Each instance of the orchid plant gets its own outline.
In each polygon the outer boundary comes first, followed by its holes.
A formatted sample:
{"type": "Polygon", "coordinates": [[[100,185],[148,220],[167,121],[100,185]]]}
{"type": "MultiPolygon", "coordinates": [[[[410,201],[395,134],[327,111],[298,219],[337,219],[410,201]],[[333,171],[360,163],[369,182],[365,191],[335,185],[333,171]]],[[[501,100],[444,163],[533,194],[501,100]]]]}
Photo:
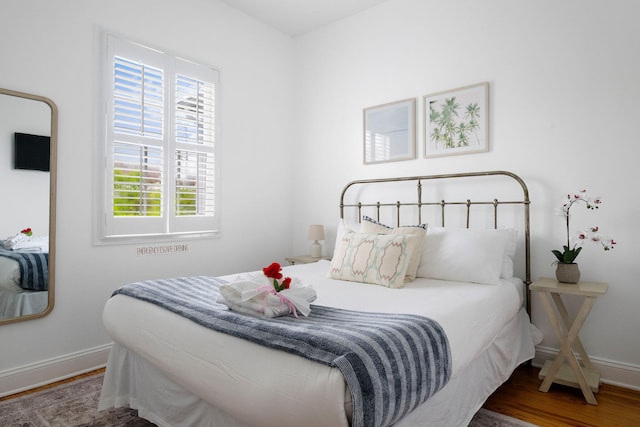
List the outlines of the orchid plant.
{"type": "Polygon", "coordinates": [[[595,226],[590,228],[586,231],[580,231],[576,233],[572,240],[570,232],[570,210],[576,203],[583,203],[587,209],[592,210],[598,209],[601,202],[600,197],[590,198],[584,189],[577,193],[567,194],[560,209],[558,209],[558,214],[565,217],[566,221],[566,245],[563,245],[563,251],[555,250],[551,250],[557,259],[555,263],[570,264],[574,263],[582,248],[583,243],[587,241],[601,245],[605,251],[612,250],[616,242],[612,238],[604,237],[599,234],[599,227],[595,226]]]}

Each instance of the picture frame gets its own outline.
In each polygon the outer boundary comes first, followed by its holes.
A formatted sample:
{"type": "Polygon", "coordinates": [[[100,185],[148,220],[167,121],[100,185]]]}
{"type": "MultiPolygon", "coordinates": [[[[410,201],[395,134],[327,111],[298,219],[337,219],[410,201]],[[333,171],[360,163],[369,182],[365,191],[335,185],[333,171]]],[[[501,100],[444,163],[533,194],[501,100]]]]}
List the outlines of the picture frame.
{"type": "Polygon", "coordinates": [[[363,156],[364,164],[371,164],[416,159],[416,140],[415,136],[416,130],[416,98],[411,98],[402,100],[366,108],[363,111],[363,156]]]}
{"type": "Polygon", "coordinates": [[[489,109],[489,82],[486,82],[423,96],[424,134],[424,158],[485,152],[489,151],[489,130],[488,125],[489,109]]]}

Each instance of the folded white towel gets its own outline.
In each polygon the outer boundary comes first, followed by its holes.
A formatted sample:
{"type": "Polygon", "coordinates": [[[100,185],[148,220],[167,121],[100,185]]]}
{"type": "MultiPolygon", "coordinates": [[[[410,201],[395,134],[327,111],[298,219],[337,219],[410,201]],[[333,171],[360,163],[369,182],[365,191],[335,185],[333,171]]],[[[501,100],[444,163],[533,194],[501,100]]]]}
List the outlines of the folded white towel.
{"type": "Polygon", "coordinates": [[[5,249],[20,252],[41,252],[48,253],[49,249],[49,241],[48,236],[27,236],[21,233],[19,235],[24,237],[15,236],[2,242],[5,249]]]}
{"type": "Polygon", "coordinates": [[[23,242],[29,241],[32,237],[22,233],[16,233],[18,234],[8,237],[2,242],[4,247],[7,249],[11,249],[13,245],[23,242]]]}
{"type": "Polygon", "coordinates": [[[272,280],[260,273],[240,276],[232,282],[220,286],[220,295],[217,302],[224,304],[234,311],[271,318],[296,313],[308,316],[311,310],[310,305],[317,297],[316,291],[310,286],[304,285],[297,279],[292,279],[289,289],[275,293],[272,280]]]}

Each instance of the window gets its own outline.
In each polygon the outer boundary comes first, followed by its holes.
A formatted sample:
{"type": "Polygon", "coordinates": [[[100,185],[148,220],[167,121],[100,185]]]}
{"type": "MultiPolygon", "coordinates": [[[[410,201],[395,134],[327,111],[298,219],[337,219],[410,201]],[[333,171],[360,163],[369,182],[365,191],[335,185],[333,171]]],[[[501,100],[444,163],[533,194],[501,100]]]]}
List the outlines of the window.
{"type": "Polygon", "coordinates": [[[138,238],[145,236],[211,235],[218,232],[219,205],[217,191],[218,177],[216,159],[218,136],[217,112],[218,71],[107,34],[104,70],[105,129],[103,190],[104,195],[100,214],[104,216],[102,238],[107,240],[115,238],[138,238]]]}

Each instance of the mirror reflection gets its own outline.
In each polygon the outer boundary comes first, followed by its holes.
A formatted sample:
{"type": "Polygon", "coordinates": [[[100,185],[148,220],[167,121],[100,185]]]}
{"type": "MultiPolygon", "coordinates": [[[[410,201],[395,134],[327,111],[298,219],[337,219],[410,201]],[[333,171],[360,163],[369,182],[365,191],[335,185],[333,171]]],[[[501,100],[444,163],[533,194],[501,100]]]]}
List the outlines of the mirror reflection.
{"type": "Polygon", "coordinates": [[[0,88],[0,193],[2,200],[0,212],[0,324],[41,317],[52,311],[54,299],[53,260],[54,237],[55,155],[57,123],[57,109],[52,101],[43,97],[0,88]]]}

